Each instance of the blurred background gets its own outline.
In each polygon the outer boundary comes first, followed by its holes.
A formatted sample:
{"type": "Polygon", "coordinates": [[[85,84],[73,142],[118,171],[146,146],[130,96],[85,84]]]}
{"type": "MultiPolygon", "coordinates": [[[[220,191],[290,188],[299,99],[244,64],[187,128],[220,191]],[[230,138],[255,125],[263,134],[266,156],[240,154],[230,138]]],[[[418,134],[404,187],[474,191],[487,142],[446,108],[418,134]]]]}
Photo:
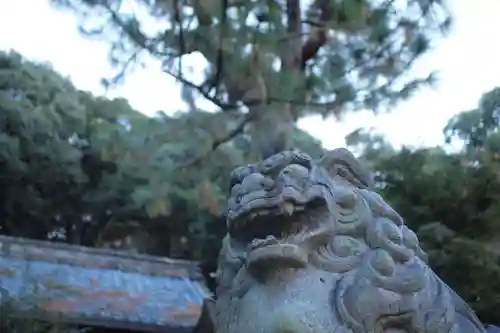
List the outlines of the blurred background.
{"type": "Polygon", "coordinates": [[[199,261],[208,287],[213,289],[212,275],[225,228],[225,211],[229,172],[236,166],[253,162],[285,148],[296,147],[318,158],[327,148],[348,147],[375,172],[378,190],[419,235],[435,271],[470,304],[484,322],[500,325],[500,133],[500,47],[494,41],[500,28],[500,2],[493,0],[451,0],[296,0],[21,0],[0,2],[0,235],[119,250],[124,252],[199,261]]]}

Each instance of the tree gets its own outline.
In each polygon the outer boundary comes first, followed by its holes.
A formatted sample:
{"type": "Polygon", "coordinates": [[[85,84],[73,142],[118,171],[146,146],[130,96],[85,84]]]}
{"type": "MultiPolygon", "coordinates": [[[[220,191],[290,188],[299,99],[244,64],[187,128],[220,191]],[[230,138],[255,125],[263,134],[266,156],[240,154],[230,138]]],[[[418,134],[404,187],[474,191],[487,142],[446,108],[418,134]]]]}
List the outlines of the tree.
{"type": "Polygon", "coordinates": [[[494,154],[500,153],[500,139],[499,135],[500,117],[500,88],[495,88],[481,96],[478,107],[472,110],[462,112],[452,118],[448,123],[444,130],[447,142],[450,142],[455,139],[461,140],[465,145],[466,150],[471,153],[479,151],[487,151],[494,154]]]}
{"type": "Polygon", "coordinates": [[[94,1],[90,0],[51,0],[58,8],[72,9],[81,19],[81,31],[86,35],[106,39],[111,43],[110,60],[118,69],[118,75],[107,83],[118,83],[146,54],[160,61],[163,70],[183,84],[185,100],[193,105],[195,98],[201,96],[213,102],[221,112],[231,114],[240,124],[214,141],[226,142],[245,130],[250,133],[257,156],[261,157],[290,146],[290,135],[296,121],[307,114],[335,115],[339,117],[349,111],[385,108],[410,95],[422,85],[433,81],[434,75],[416,78],[408,76],[408,72],[415,60],[427,52],[436,38],[448,29],[450,22],[448,11],[440,0],[422,1],[418,0],[394,1],[348,0],[341,1],[315,0],[305,2],[297,0],[246,1],[226,0],[145,1],[137,0],[126,4],[117,0],[94,1]],[[185,55],[199,52],[208,63],[204,80],[200,85],[190,80],[182,63],[185,55]]]}
{"type": "MultiPolygon", "coordinates": [[[[224,217],[226,193],[230,171],[238,165],[250,162],[247,141],[243,136],[203,158],[203,169],[198,158],[211,149],[212,138],[234,126],[236,121],[225,113],[213,114],[201,110],[169,116],[160,113],[151,119],[134,110],[122,99],[111,100],[79,91],[47,65],[27,61],[16,53],[0,53],[0,110],[3,116],[0,120],[0,194],[1,234],[39,239],[50,239],[91,246],[105,246],[128,239],[132,239],[131,249],[152,254],[215,262],[219,244],[225,229],[224,217]]],[[[322,146],[306,133],[296,130],[294,136],[295,144],[317,157],[322,153],[322,146]]]]}
{"type": "Polygon", "coordinates": [[[48,225],[58,224],[51,220],[54,216],[47,217],[47,211],[54,206],[61,210],[63,201],[68,212],[74,209],[75,191],[84,180],[84,175],[79,166],[81,152],[69,141],[73,134],[82,132],[84,128],[82,106],[73,99],[70,93],[77,94],[69,82],[58,76],[45,66],[24,62],[20,55],[0,53],[0,108],[2,115],[0,126],[1,193],[2,207],[2,233],[38,238],[47,238],[48,225]],[[44,197],[50,194],[52,202],[45,201],[44,197]]]}

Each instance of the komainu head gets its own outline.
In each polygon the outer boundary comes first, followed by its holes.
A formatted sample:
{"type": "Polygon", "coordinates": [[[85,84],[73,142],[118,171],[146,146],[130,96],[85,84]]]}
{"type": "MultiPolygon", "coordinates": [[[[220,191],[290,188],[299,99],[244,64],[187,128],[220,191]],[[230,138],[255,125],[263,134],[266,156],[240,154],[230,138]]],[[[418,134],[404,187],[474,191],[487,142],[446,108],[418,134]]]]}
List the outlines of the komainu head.
{"type": "Polygon", "coordinates": [[[223,242],[217,274],[217,333],[324,333],[366,333],[432,333],[483,332],[484,329],[468,306],[428,268],[424,251],[420,248],[418,238],[404,223],[403,219],[374,191],[371,176],[348,150],[338,149],[327,153],[319,162],[297,150],[284,151],[256,164],[238,168],[232,172],[227,217],[228,233],[223,242]]]}

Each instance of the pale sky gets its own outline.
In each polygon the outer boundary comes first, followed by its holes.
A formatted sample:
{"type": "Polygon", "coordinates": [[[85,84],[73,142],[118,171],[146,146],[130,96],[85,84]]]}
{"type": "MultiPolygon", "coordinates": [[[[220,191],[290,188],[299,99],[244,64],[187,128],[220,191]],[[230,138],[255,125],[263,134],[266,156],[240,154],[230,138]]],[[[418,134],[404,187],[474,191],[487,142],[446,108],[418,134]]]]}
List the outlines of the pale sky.
{"type": "MultiPolygon", "coordinates": [[[[436,49],[418,62],[414,69],[414,73],[424,75],[431,70],[438,70],[440,79],[434,90],[426,89],[419,92],[410,100],[400,104],[390,113],[375,117],[368,112],[347,116],[344,122],[340,123],[333,119],[309,118],[301,121],[300,126],[322,141],[326,148],[333,148],[344,145],[344,136],[359,127],[372,127],[386,135],[393,144],[434,145],[443,143],[442,129],[450,117],[458,112],[474,108],[482,94],[496,86],[500,86],[500,44],[496,41],[500,32],[500,0],[451,0],[456,20],[451,36],[440,43],[436,49]]],[[[84,39],[77,32],[77,22],[73,15],[53,10],[46,0],[0,0],[0,50],[13,49],[32,60],[49,61],[58,72],[71,78],[77,88],[103,94],[99,79],[111,73],[107,60],[108,44],[84,39]]],[[[153,65],[128,76],[124,85],[108,93],[109,97],[121,96],[127,98],[133,107],[146,114],[152,114],[156,111],[174,112],[182,108],[178,87],[173,80],[153,65]]]]}

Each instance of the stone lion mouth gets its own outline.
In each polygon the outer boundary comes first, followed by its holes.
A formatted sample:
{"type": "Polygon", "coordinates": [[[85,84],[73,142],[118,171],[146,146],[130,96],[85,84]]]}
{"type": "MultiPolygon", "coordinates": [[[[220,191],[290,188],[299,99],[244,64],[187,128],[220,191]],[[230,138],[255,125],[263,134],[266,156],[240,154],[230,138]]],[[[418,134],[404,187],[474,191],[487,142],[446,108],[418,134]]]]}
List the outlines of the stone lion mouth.
{"type": "Polygon", "coordinates": [[[274,189],[270,191],[258,190],[247,194],[234,200],[235,204],[233,210],[229,210],[227,218],[230,235],[239,242],[246,245],[246,266],[248,270],[258,272],[270,271],[267,268],[297,268],[304,267],[308,261],[306,252],[300,244],[295,244],[294,237],[316,229],[323,214],[328,214],[328,205],[323,184],[315,184],[303,189],[292,186],[287,186],[278,191],[274,189]]]}
{"type": "Polygon", "coordinates": [[[306,202],[297,202],[293,200],[287,200],[279,201],[272,205],[263,205],[244,212],[233,218],[229,228],[231,234],[245,243],[249,244],[253,241],[264,240],[270,236],[279,239],[284,239],[288,236],[299,232],[303,229],[309,227],[311,214],[326,208],[326,203],[324,199],[320,197],[315,197],[306,202]]]}
{"type": "Polygon", "coordinates": [[[412,316],[410,312],[403,312],[395,314],[387,315],[383,315],[379,318],[377,320],[375,324],[375,333],[416,333],[411,323],[412,321],[412,316]]]}
{"type": "Polygon", "coordinates": [[[305,202],[290,200],[282,200],[273,205],[267,205],[260,206],[239,215],[230,225],[230,232],[234,238],[247,245],[246,268],[255,276],[266,276],[266,272],[273,271],[279,268],[304,268],[308,262],[308,253],[298,244],[294,244],[289,237],[317,227],[315,216],[327,210],[325,198],[316,196],[305,202]]]}

